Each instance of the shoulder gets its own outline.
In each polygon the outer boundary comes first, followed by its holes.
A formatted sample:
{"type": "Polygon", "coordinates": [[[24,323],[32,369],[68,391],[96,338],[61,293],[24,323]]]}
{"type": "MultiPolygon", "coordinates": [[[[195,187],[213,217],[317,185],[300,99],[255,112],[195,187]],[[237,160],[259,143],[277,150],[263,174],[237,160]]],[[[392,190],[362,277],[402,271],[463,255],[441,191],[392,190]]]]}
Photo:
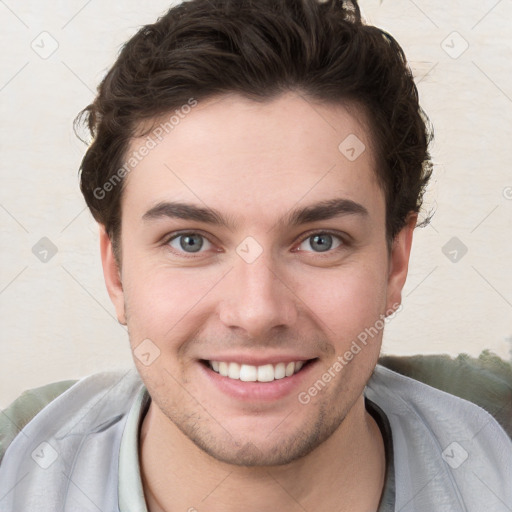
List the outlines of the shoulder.
{"type": "Polygon", "coordinates": [[[492,415],[512,439],[512,364],[487,351],[483,351],[477,359],[465,354],[461,354],[455,358],[444,355],[388,356],[381,357],[379,363],[389,369],[452,395],[465,399],[479,406],[492,415]]]}
{"type": "MultiPolygon", "coordinates": [[[[108,392],[124,381],[124,386],[134,387],[140,384],[139,376],[132,370],[121,372],[101,372],[80,379],[55,382],[36,388],[25,391],[5,409],[0,413],[0,462],[7,449],[20,432],[45,411],[50,408],[67,412],[73,409],[77,410],[89,408],[96,401],[97,397],[108,392]]],[[[111,393],[113,398],[117,394],[111,393]]]]}
{"type": "Polygon", "coordinates": [[[55,503],[74,503],[83,505],[79,510],[87,510],[91,502],[101,504],[101,510],[117,510],[117,493],[120,445],[127,421],[144,387],[139,375],[134,368],[126,371],[97,373],[59,387],[56,382],[51,393],[38,401],[37,407],[21,407],[23,428],[3,449],[5,453],[0,462],[0,496],[7,496],[7,501],[1,503],[6,511],[33,510],[35,505],[38,510],[52,510],[55,503]],[[76,485],[70,487],[70,480],[76,485]]]}
{"type": "Polygon", "coordinates": [[[0,413],[0,460],[1,460],[8,446],[23,428],[28,423],[47,405],[77,382],[77,380],[66,380],[52,383],[25,391],[5,409],[0,413]]]}
{"type": "MultiPolygon", "coordinates": [[[[402,374],[378,364],[367,385],[367,392],[370,398],[375,397],[376,403],[382,407],[384,411],[396,416],[412,421],[415,419],[420,422],[426,424],[432,423],[431,430],[439,433],[451,423],[460,425],[460,429],[481,426],[482,422],[489,423],[506,437],[506,434],[492,414],[475,402],[449,392],[450,386],[444,386],[445,389],[440,389],[414,378],[402,374]]],[[[451,435],[457,429],[453,428],[451,435]]]]}
{"type": "Polygon", "coordinates": [[[405,511],[428,510],[472,511],[491,510],[503,503],[512,503],[512,490],[509,476],[512,472],[512,441],[493,416],[476,404],[381,366],[377,365],[364,393],[383,410],[390,422],[393,444],[398,508],[405,511]],[[436,503],[446,503],[445,508],[436,507],[436,503]],[[494,495],[488,490],[493,489],[494,495]]]}

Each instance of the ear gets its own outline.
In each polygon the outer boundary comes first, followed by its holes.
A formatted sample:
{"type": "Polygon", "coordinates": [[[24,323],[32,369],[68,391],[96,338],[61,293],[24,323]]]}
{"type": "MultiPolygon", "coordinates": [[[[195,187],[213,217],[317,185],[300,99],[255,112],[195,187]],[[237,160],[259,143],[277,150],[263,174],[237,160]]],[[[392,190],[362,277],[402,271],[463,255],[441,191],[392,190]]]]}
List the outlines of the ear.
{"type": "Polygon", "coordinates": [[[115,259],[111,240],[106,231],[104,226],[100,224],[100,243],[101,257],[105,282],[111,300],[116,310],[118,320],[121,324],[126,325],[125,309],[124,304],[125,303],[121,277],[121,272],[115,259]]]}
{"type": "Polygon", "coordinates": [[[418,215],[412,211],[407,218],[406,224],[402,229],[395,237],[392,243],[389,265],[388,283],[387,292],[387,311],[395,310],[401,302],[401,293],[407,277],[409,260],[413,236],[413,232],[417,222],[418,215]]]}

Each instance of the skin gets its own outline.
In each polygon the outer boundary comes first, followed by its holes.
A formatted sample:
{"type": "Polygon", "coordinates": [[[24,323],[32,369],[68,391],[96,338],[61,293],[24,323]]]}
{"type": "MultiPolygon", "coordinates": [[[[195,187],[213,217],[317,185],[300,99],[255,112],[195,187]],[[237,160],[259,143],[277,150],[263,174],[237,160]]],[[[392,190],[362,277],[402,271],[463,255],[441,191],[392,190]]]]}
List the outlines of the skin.
{"type": "MultiPolygon", "coordinates": [[[[382,334],[381,330],[306,406],[297,400],[298,393],[309,389],[363,331],[401,301],[416,218],[413,213],[388,250],[385,234],[385,199],[375,175],[375,160],[364,117],[349,106],[315,103],[292,91],[268,102],[255,102],[232,94],[201,102],[127,175],[122,203],[121,268],[117,265],[108,236],[101,230],[101,249],[105,280],[120,322],[127,323],[132,351],[148,338],[158,357],[147,366],[134,355],[134,362],[153,400],[141,428],[140,447],[141,472],[149,511],[195,510],[214,512],[277,510],[360,511],[377,510],[384,483],[385,461],[383,439],[375,422],[365,409],[363,391],[379,358],[382,334]],[[231,354],[270,357],[284,353],[298,359],[317,359],[295,390],[274,400],[259,400],[253,394],[243,400],[229,395],[208,381],[200,359],[224,360],[231,354]],[[230,228],[193,220],[164,217],[144,219],[144,213],[164,201],[178,201],[215,209],[234,224],[230,228]],[[293,226],[281,219],[292,210],[337,198],[348,199],[364,207],[366,214],[353,213],[293,226]],[[181,229],[205,235],[200,252],[185,252],[178,239],[168,240],[181,229]],[[352,163],[337,148],[349,134],[356,134],[367,149],[352,163]],[[236,250],[246,237],[252,237],[263,252],[250,264],[236,250]],[[319,251],[311,235],[327,230],[334,233],[331,250],[319,251]]],[[[132,140],[132,151],[143,141],[132,140]]]]}

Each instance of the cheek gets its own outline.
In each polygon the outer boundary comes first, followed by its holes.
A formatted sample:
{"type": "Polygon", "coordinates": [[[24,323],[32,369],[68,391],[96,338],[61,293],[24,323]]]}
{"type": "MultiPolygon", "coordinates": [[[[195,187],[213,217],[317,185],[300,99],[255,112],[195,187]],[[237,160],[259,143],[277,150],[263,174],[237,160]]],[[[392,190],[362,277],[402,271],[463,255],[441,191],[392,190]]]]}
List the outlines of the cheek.
{"type": "Polygon", "coordinates": [[[127,314],[130,331],[134,343],[140,338],[147,338],[154,339],[156,343],[167,343],[174,338],[178,338],[187,324],[187,319],[197,314],[200,309],[197,307],[215,283],[213,273],[205,275],[193,269],[172,269],[164,265],[151,265],[141,263],[127,267],[123,283],[127,314]]]}
{"type": "Polygon", "coordinates": [[[322,278],[305,281],[300,295],[305,298],[305,303],[314,311],[316,316],[321,322],[320,328],[324,329],[329,337],[336,336],[336,344],[348,344],[367,328],[374,325],[386,308],[386,270],[382,265],[374,264],[375,265],[346,267],[338,272],[333,271],[322,278]]]}

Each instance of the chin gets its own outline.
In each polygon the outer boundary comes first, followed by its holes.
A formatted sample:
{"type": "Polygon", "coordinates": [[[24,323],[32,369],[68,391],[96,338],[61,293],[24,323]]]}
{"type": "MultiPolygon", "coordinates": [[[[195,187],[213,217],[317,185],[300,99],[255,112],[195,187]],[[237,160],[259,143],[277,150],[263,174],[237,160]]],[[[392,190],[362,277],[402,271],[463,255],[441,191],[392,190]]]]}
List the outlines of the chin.
{"type": "Polygon", "coordinates": [[[289,464],[310,454],[332,435],[343,421],[343,417],[333,417],[329,419],[321,412],[314,421],[308,425],[298,425],[292,421],[287,425],[286,429],[279,425],[267,430],[271,434],[265,434],[262,429],[256,428],[241,435],[235,435],[235,429],[228,427],[219,432],[215,433],[211,431],[207,432],[195,425],[177,425],[180,430],[200,449],[211,457],[221,462],[235,466],[252,467],[281,466],[289,464]]]}

